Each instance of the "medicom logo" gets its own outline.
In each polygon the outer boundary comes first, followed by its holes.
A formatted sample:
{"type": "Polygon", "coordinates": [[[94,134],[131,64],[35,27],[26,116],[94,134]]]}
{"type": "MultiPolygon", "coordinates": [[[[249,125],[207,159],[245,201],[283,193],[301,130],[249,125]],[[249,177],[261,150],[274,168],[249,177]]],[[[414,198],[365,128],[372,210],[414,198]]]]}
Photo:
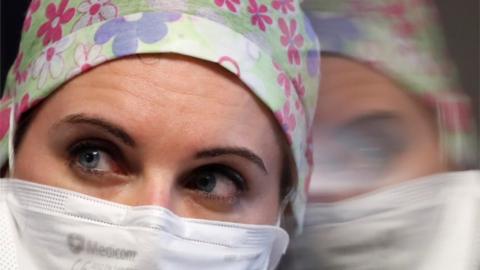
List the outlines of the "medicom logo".
{"type": "Polygon", "coordinates": [[[112,246],[104,245],[96,241],[87,239],[82,235],[73,233],[67,235],[67,243],[70,250],[73,254],[78,254],[83,253],[103,257],[114,259],[123,260],[133,261],[137,255],[137,251],[133,250],[125,249],[112,246]]]}

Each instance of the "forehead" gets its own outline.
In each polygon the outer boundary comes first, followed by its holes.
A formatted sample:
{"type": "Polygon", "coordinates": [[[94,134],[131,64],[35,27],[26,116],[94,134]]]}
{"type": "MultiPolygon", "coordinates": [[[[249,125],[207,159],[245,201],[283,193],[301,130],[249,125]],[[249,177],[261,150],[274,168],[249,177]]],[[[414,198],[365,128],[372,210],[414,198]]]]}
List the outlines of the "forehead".
{"type": "Polygon", "coordinates": [[[388,77],[366,65],[352,60],[340,57],[329,56],[322,58],[323,81],[318,99],[318,105],[316,113],[316,122],[326,125],[330,123],[334,123],[347,121],[356,116],[361,115],[380,112],[388,112],[393,113],[401,117],[409,118],[416,117],[425,110],[424,106],[406,89],[388,77]]]}
{"type": "Polygon", "coordinates": [[[217,65],[177,55],[168,56],[147,56],[126,58],[106,63],[70,81],[48,99],[44,107],[48,108],[49,114],[48,118],[52,121],[68,114],[87,112],[107,119],[127,128],[130,135],[138,140],[147,143],[153,140],[159,143],[163,142],[181,141],[192,144],[219,143],[248,147],[258,149],[263,145],[274,147],[278,142],[275,138],[276,123],[270,113],[237,77],[217,65]]]}

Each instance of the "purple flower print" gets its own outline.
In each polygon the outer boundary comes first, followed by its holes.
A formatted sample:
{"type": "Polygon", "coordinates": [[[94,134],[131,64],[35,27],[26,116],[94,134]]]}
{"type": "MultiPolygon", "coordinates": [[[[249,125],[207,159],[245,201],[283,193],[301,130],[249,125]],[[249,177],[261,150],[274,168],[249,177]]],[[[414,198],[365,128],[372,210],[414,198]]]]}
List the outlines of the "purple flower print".
{"type": "Polygon", "coordinates": [[[138,40],[150,44],[154,43],[165,37],[168,32],[168,28],[166,22],[174,21],[179,19],[181,15],[176,13],[156,12],[143,13],[139,20],[127,20],[124,18],[118,18],[107,22],[98,29],[95,35],[95,42],[98,44],[104,44],[113,38],[113,53],[117,56],[122,56],[132,54],[136,52],[138,47],[138,40]]]}
{"type": "Polygon", "coordinates": [[[312,77],[317,76],[319,73],[320,68],[319,66],[320,58],[320,54],[318,50],[312,49],[307,51],[307,64],[308,74],[312,77]]]}
{"type": "MultiPolygon", "coordinates": [[[[311,77],[318,76],[319,72],[319,67],[320,55],[318,50],[315,49],[311,49],[307,51],[307,64],[308,72],[311,77]]],[[[304,22],[305,30],[307,34],[306,36],[313,42],[316,42],[317,38],[316,34],[310,23],[307,16],[305,16],[304,22]]]]}
{"type": "Polygon", "coordinates": [[[362,37],[360,30],[356,25],[350,18],[344,17],[335,17],[324,15],[317,13],[312,13],[310,17],[311,21],[316,32],[322,45],[322,49],[327,50],[331,52],[342,52],[345,45],[362,37]]]}

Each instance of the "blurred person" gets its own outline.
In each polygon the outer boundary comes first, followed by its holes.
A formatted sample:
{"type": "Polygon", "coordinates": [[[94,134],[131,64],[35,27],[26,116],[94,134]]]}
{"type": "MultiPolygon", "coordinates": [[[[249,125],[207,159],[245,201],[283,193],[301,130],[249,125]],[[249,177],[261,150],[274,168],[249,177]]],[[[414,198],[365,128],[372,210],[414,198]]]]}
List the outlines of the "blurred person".
{"type": "Polygon", "coordinates": [[[318,44],[316,38],[306,34],[303,14],[295,1],[283,4],[266,1],[217,1],[33,0],[26,15],[18,56],[8,75],[4,95],[0,103],[0,164],[5,178],[0,180],[0,269],[274,269],[289,243],[288,233],[280,225],[287,208],[300,224],[306,201],[305,186],[310,168],[307,137],[312,122],[318,86],[318,44]]]}
{"type": "Polygon", "coordinates": [[[430,1],[414,0],[313,0],[304,2],[304,8],[322,45],[322,79],[314,123],[313,142],[314,168],[309,193],[309,201],[303,235],[292,241],[288,258],[282,265],[282,269],[318,269],[393,270],[416,269],[475,270],[480,268],[480,172],[472,169],[474,158],[473,148],[470,143],[474,137],[468,99],[460,90],[453,67],[447,59],[435,9],[430,1]]]}

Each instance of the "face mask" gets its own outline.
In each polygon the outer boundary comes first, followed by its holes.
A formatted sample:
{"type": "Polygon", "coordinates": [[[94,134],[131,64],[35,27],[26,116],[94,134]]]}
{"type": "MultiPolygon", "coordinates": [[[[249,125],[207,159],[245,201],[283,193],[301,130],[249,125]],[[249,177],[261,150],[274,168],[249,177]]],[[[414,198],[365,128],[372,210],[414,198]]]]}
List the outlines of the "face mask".
{"type": "Polygon", "coordinates": [[[24,181],[0,178],[0,269],[26,269],[30,270],[51,269],[86,270],[144,270],[223,269],[248,269],[269,270],[274,269],[289,243],[288,234],[282,229],[276,226],[252,225],[183,218],[177,216],[165,208],[150,206],[130,207],[102,200],[74,192],[24,181]]]}
{"type": "Polygon", "coordinates": [[[285,269],[360,270],[480,270],[480,171],[470,172],[449,173],[418,179],[341,202],[309,205],[304,233],[300,238],[292,241],[288,264],[285,269]]]}

